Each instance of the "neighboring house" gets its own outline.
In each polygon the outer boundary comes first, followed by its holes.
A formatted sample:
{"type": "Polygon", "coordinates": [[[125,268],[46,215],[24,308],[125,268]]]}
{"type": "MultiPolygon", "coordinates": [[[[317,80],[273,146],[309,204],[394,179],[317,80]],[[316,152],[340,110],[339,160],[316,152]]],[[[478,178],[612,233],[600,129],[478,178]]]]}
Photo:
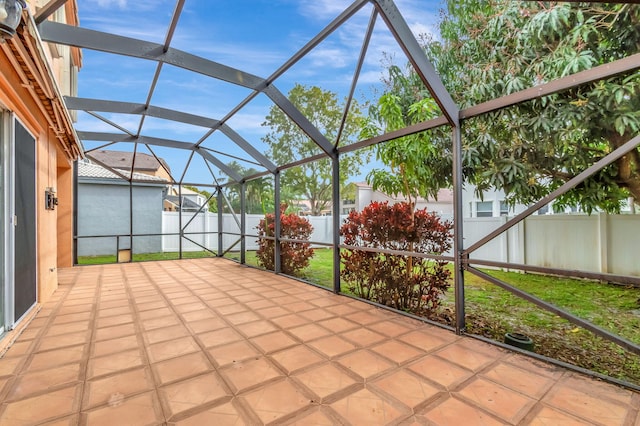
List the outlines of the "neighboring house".
{"type": "MultiPolygon", "coordinates": [[[[352,210],[361,211],[372,202],[386,202],[393,204],[406,201],[406,199],[403,195],[393,196],[373,189],[371,185],[362,182],[349,184],[350,188],[346,191],[354,198],[341,200],[341,214],[347,214],[352,210]]],[[[416,208],[435,212],[442,215],[453,215],[453,194],[452,190],[446,189],[441,189],[438,193],[437,199],[433,198],[426,199],[419,197],[416,201],[416,208]]]]}
{"type": "MultiPolygon", "coordinates": [[[[485,191],[480,198],[476,193],[474,186],[466,185],[463,190],[462,198],[463,208],[463,217],[467,218],[486,217],[513,216],[525,210],[528,206],[521,204],[517,204],[514,206],[510,206],[506,203],[504,191],[496,190],[485,191]]],[[[552,210],[548,205],[537,214],[544,214],[552,210]]]]}
{"type": "MultiPolygon", "coordinates": [[[[46,302],[58,287],[57,271],[59,267],[72,266],[73,222],[73,161],[81,156],[82,148],[73,129],[72,117],[64,105],[63,95],[76,95],[76,74],[81,65],[81,54],[78,48],[48,44],[41,41],[32,15],[43,2],[28,1],[28,8],[23,13],[15,35],[0,44],[0,171],[0,239],[0,318],[0,336],[19,325],[22,319],[29,317],[38,303],[46,302]]],[[[75,0],[69,0],[52,18],[70,25],[77,25],[77,6],[75,0]]],[[[12,340],[8,337],[1,342],[12,340]]]]}
{"type": "Polygon", "coordinates": [[[129,174],[133,163],[133,172],[160,177],[169,182],[172,180],[170,174],[170,169],[166,161],[161,158],[157,159],[153,156],[148,154],[137,152],[135,156],[135,161],[133,161],[133,152],[104,150],[89,151],[86,155],[90,158],[95,159],[98,164],[102,164],[110,168],[124,170],[129,174]]]}
{"type": "MultiPolygon", "coordinates": [[[[207,203],[207,199],[204,195],[183,186],[181,187],[172,185],[168,189],[164,199],[163,206],[163,211],[174,211],[195,212],[199,210],[203,205],[207,203]]],[[[202,211],[206,211],[209,209],[205,207],[202,211]]]]}
{"type": "Polygon", "coordinates": [[[162,208],[167,182],[164,178],[135,172],[131,184],[104,167],[84,161],[78,161],[77,228],[78,237],[77,252],[79,256],[114,255],[123,249],[132,249],[132,254],[161,252],[162,242],[160,236],[147,236],[133,237],[133,247],[128,234],[162,234],[162,208]],[[129,208],[131,199],[133,203],[133,212],[129,208]]]}

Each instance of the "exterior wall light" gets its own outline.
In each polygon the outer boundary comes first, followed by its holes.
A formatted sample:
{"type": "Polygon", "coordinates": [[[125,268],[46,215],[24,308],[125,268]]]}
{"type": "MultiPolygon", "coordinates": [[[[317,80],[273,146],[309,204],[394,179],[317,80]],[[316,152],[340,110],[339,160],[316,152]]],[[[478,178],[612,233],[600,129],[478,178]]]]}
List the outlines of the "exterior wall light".
{"type": "Polygon", "coordinates": [[[22,11],[26,8],[26,4],[24,0],[0,0],[0,40],[7,39],[13,37],[20,22],[22,15],[22,11]]]}

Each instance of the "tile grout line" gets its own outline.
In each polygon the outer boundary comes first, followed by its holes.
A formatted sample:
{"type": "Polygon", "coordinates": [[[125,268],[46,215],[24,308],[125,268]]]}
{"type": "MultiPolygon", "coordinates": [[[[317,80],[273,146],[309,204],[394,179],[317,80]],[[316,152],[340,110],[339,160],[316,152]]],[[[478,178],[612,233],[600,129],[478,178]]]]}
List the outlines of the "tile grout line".
{"type": "MultiPolygon", "coordinates": [[[[125,266],[124,264],[119,267],[123,274],[126,293],[129,307],[132,313],[134,329],[138,343],[139,352],[141,348],[144,369],[147,369],[154,386],[153,391],[155,395],[154,408],[155,415],[161,414],[164,420],[165,425],[168,421],[168,417],[160,395],[159,386],[153,373],[152,365],[147,349],[147,345],[144,338],[144,331],[142,325],[142,321],[139,315],[138,307],[136,303],[129,277],[126,273],[126,268],[133,268],[133,266],[125,266]],[[160,407],[155,407],[156,400],[160,407]]],[[[135,266],[138,270],[144,274],[145,270],[140,264],[130,264],[135,266]]],[[[134,393],[132,396],[140,395],[149,392],[146,390],[134,393]]],[[[147,277],[150,285],[157,288],[153,280],[147,277]]]]}
{"type": "MultiPolygon", "coordinates": [[[[222,382],[225,392],[229,392],[234,398],[231,388],[224,378],[220,374],[215,364],[211,360],[206,350],[194,333],[189,329],[180,313],[175,309],[175,305],[173,304],[148,270],[146,265],[141,265],[140,270],[157,293],[165,302],[170,310],[180,319],[181,323],[188,331],[190,336],[196,343],[207,360],[210,365],[211,371],[215,372],[218,380],[222,382]]],[[[157,382],[148,356],[148,366],[152,375],[158,400],[160,404],[166,423],[171,418],[176,417],[175,413],[168,417],[165,411],[165,407],[160,394],[160,389],[163,385],[157,382]]],[[[174,275],[170,272],[163,268],[166,276],[170,276],[175,279],[174,275]]],[[[193,291],[187,287],[181,284],[182,287],[189,291],[193,296],[193,291]]],[[[197,377],[208,373],[199,373],[193,377],[197,377]]],[[[216,402],[213,406],[223,404],[223,402],[216,402]]],[[[158,268],[162,268],[163,265],[157,263],[158,268]]],[[[146,342],[144,346],[146,353],[146,342]]],[[[140,336],[143,340],[144,338],[140,336]]]]}

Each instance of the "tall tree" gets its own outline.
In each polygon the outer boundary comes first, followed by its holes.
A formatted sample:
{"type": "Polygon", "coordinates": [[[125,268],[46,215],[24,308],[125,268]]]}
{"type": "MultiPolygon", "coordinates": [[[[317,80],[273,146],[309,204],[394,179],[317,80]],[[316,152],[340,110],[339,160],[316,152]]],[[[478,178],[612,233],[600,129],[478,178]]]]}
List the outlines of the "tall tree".
{"type": "MultiPolygon", "coordinates": [[[[427,41],[425,48],[458,106],[467,107],[619,59],[640,52],[640,5],[622,5],[516,1],[504,0],[451,0],[440,27],[441,39],[427,41]]],[[[503,189],[511,202],[532,203],[552,191],[610,152],[638,134],[640,127],[640,73],[634,72],[542,98],[466,121],[463,130],[465,177],[481,191],[491,188],[503,189]]],[[[640,200],[640,151],[634,150],[557,200],[559,206],[579,204],[588,211],[599,208],[609,211],[619,211],[621,201],[630,196],[640,200]]],[[[446,182],[451,184],[450,136],[433,131],[424,145],[440,150],[441,155],[427,160],[426,167],[435,170],[446,170],[446,182]]],[[[395,94],[394,84],[406,84],[410,89],[415,78],[395,66],[390,73],[389,93],[395,94]]],[[[410,107],[424,101],[420,93],[413,91],[416,95],[410,107]]],[[[382,102],[390,102],[384,97],[377,110],[384,113],[382,102]]]]}
{"type": "MultiPolygon", "coordinates": [[[[247,181],[245,191],[245,211],[249,214],[263,214],[266,212],[272,212],[274,208],[273,193],[273,180],[269,177],[261,177],[247,181]]],[[[226,193],[232,208],[235,212],[239,212],[240,208],[240,184],[235,184],[227,187],[226,193]]],[[[251,167],[245,167],[236,161],[232,161],[226,165],[241,176],[246,177],[260,173],[259,171],[251,167]]],[[[226,205],[224,209],[228,209],[226,205]]]]}
{"type": "MultiPolygon", "coordinates": [[[[270,127],[270,132],[262,139],[270,146],[268,156],[280,165],[321,153],[321,149],[294,123],[276,106],[272,106],[263,126],[270,127]]],[[[333,144],[337,139],[345,106],[338,100],[337,95],[314,86],[309,88],[297,83],[289,93],[289,99],[304,116],[333,144]]],[[[331,188],[332,165],[330,159],[322,159],[285,170],[282,175],[282,185],[291,188],[296,195],[309,201],[312,215],[317,215],[330,206],[332,193],[331,188]]],[[[345,125],[340,137],[340,143],[354,142],[362,125],[362,118],[359,105],[353,100],[345,125]]],[[[357,174],[369,153],[357,153],[340,157],[340,182],[341,186],[350,176],[357,174]]]]}

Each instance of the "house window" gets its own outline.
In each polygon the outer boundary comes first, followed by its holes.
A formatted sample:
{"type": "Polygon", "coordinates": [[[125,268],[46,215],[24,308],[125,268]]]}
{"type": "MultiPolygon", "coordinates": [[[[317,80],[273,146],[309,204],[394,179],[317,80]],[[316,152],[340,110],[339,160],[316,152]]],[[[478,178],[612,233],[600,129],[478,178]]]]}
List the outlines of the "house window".
{"type": "Polygon", "coordinates": [[[493,215],[493,204],[490,200],[486,202],[476,202],[476,217],[492,217],[493,215]]]}
{"type": "Polygon", "coordinates": [[[500,216],[507,216],[509,213],[509,206],[507,202],[505,201],[500,201],[500,216]]]}
{"type": "Polygon", "coordinates": [[[549,203],[538,210],[537,213],[539,215],[545,215],[549,213],[549,203]]]}

